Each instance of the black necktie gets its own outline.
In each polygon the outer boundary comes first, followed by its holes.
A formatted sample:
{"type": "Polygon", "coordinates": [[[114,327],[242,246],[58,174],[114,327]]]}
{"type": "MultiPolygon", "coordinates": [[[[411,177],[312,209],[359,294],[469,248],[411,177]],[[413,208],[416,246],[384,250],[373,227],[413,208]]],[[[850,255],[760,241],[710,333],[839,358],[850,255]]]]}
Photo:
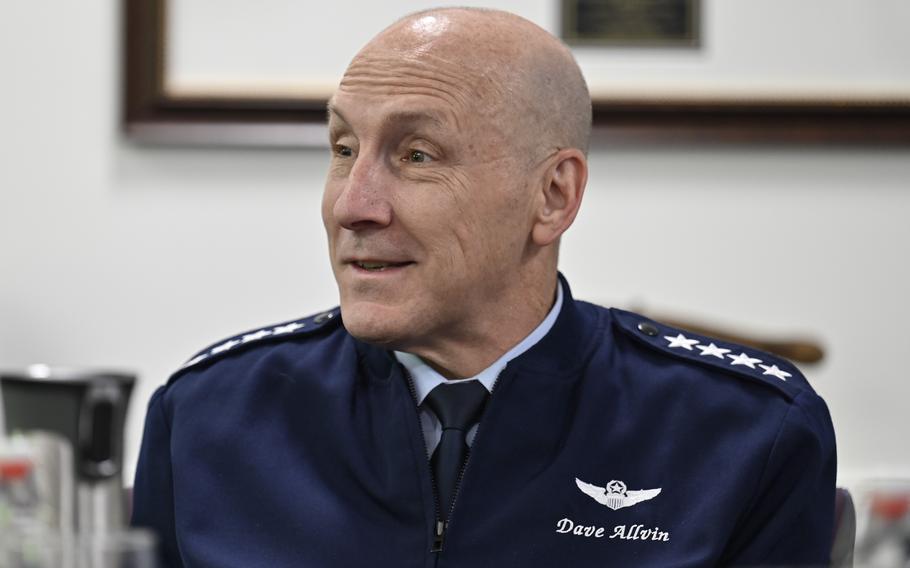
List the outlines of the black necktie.
{"type": "Polygon", "coordinates": [[[441,438],[431,458],[431,464],[439,494],[441,521],[446,522],[454,499],[457,482],[468,453],[466,437],[468,430],[478,421],[489,394],[483,384],[476,380],[448,383],[437,386],[427,395],[425,402],[442,424],[442,433],[441,438]]]}

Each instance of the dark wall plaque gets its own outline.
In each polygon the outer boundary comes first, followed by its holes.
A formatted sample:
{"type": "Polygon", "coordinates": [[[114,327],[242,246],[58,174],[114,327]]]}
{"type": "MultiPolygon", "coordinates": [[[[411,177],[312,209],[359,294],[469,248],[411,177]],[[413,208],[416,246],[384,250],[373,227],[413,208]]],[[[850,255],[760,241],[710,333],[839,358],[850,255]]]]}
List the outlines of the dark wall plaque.
{"type": "Polygon", "coordinates": [[[700,19],[699,0],[562,0],[562,36],[567,43],[581,45],[644,46],[669,47],[679,46],[690,47],[699,45],[700,19]]]}

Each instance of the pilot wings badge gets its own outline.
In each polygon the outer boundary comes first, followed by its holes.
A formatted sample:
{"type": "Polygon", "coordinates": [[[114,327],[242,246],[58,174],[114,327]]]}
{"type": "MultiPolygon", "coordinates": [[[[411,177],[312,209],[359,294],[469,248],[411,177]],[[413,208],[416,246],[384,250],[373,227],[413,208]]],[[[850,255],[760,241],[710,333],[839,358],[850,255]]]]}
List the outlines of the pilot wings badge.
{"type": "Polygon", "coordinates": [[[629,507],[641,502],[652,499],[661,493],[661,488],[629,491],[623,481],[611,480],[605,487],[601,487],[584,482],[576,478],[575,480],[579,489],[599,503],[608,507],[613,510],[629,507]]]}

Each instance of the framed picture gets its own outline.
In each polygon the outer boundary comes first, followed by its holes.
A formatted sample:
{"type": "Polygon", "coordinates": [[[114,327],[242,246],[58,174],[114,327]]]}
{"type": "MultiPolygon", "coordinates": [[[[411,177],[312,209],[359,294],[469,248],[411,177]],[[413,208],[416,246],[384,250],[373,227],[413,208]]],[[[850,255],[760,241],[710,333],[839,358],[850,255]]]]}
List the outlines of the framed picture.
{"type": "MultiPolygon", "coordinates": [[[[572,48],[589,82],[594,108],[594,143],[625,144],[685,143],[910,144],[910,36],[902,24],[910,19],[910,4],[902,0],[882,0],[857,12],[854,0],[745,0],[733,3],[722,0],[563,0],[528,0],[519,4],[505,0],[479,0],[483,6],[513,10],[559,35],[567,9],[574,13],[572,48]]],[[[358,4],[352,20],[350,4],[308,3],[291,0],[123,0],[124,57],[123,126],[129,138],[146,143],[269,146],[314,146],[326,144],[325,104],[351,56],[382,26],[426,5],[413,0],[358,4]]]]}
{"type": "Polygon", "coordinates": [[[570,45],[657,47],[697,47],[700,43],[700,0],[561,0],[561,37],[570,45]]]}

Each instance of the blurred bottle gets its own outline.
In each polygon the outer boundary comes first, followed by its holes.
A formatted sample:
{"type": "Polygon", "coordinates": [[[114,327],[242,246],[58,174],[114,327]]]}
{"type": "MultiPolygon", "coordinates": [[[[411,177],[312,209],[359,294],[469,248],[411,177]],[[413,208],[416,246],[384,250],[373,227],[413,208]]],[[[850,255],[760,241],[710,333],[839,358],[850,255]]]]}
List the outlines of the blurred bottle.
{"type": "Polygon", "coordinates": [[[910,481],[879,482],[866,489],[856,552],[856,564],[862,566],[890,568],[910,568],[910,481]]]}
{"type": "Polygon", "coordinates": [[[37,473],[35,449],[24,436],[16,436],[8,439],[0,437],[0,566],[12,568],[28,568],[48,566],[52,559],[47,555],[60,547],[58,543],[49,543],[48,538],[58,539],[59,533],[54,525],[54,514],[42,493],[37,473]]]}

